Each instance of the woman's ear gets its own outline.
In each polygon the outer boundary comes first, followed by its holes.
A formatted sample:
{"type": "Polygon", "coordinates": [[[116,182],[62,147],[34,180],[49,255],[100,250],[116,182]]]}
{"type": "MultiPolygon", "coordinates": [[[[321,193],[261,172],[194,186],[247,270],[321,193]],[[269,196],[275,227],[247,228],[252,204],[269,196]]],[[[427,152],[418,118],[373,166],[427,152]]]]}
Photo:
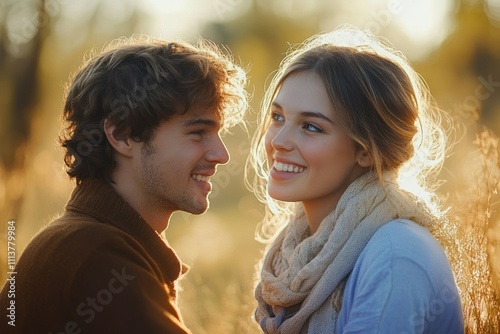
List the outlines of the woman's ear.
{"type": "Polygon", "coordinates": [[[130,138],[126,137],[122,138],[115,137],[115,132],[116,126],[110,123],[108,119],[105,119],[103,128],[106,136],[109,142],[114,149],[117,153],[128,157],[132,157],[132,147],[130,138]]]}
{"type": "Polygon", "coordinates": [[[357,162],[359,166],[366,168],[372,167],[373,165],[373,160],[370,154],[364,149],[360,149],[357,153],[357,162]]]}

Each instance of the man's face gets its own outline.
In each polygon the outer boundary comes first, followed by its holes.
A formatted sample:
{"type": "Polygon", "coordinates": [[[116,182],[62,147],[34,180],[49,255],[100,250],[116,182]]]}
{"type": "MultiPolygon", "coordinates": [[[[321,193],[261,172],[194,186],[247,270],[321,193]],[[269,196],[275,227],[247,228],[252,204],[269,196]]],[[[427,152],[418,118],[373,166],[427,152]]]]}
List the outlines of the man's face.
{"type": "Polygon", "coordinates": [[[209,205],[208,196],[211,191],[212,186],[209,180],[215,173],[218,164],[226,164],[230,159],[226,148],[220,137],[221,121],[217,113],[208,111],[202,112],[195,111],[174,117],[164,122],[160,123],[149,143],[142,143],[135,165],[138,176],[139,189],[141,189],[144,206],[158,212],[182,210],[195,214],[200,214],[206,211],[209,205]]]}

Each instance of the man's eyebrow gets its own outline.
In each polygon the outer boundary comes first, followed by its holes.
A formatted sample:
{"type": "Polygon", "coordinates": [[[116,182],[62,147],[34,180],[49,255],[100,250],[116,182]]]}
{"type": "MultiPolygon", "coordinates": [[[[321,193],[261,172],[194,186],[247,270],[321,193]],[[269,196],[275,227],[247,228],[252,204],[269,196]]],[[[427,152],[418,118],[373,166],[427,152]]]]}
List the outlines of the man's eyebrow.
{"type": "Polygon", "coordinates": [[[207,118],[194,118],[182,122],[183,127],[189,127],[202,125],[211,127],[215,128],[220,126],[219,122],[215,120],[207,118]]]}
{"type": "MultiPolygon", "coordinates": [[[[309,111],[302,111],[298,113],[303,117],[308,117],[319,118],[327,121],[330,123],[334,124],[334,122],[329,118],[323,114],[319,112],[309,111]]],[[[276,102],[272,102],[272,105],[277,108],[281,110],[282,110],[282,108],[280,104],[276,102]]]]}

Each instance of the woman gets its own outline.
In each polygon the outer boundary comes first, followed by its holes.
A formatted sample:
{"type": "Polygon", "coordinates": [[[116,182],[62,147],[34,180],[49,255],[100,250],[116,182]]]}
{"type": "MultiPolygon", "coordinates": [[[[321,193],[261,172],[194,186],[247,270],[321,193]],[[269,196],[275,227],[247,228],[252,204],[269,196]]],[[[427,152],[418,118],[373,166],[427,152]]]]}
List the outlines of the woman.
{"type": "Polygon", "coordinates": [[[460,300],[452,272],[445,253],[432,234],[445,219],[436,197],[425,184],[440,168],[444,155],[445,136],[424,85],[402,55],[358,30],[342,28],[331,33],[313,37],[286,57],[266,93],[258,130],[253,141],[250,162],[257,175],[253,187],[260,199],[268,203],[268,214],[263,226],[265,231],[279,231],[266,251],[255,293],[258,305],[254,316],[265,333],[463,333],[463,322],[460,300]]]}

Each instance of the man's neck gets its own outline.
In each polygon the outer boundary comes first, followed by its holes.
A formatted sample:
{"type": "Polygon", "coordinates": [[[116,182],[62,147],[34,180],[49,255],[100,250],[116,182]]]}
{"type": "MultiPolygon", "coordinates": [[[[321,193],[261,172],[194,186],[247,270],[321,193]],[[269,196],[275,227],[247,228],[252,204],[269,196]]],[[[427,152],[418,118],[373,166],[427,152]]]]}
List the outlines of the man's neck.
{"type": "Polygon", "coordinates": [[[169,211],[158,208],[145,201],[145,199],[139,190],[134,187],[134,182],[126,182],[121,179],[120,176],[115,174],[113,177],[114,183],[112,185],[117,193],[122,197],[124,201],[128,203],[156,232],[160,234],[168,227],[169,221],[173,211],[169,211]]]}

